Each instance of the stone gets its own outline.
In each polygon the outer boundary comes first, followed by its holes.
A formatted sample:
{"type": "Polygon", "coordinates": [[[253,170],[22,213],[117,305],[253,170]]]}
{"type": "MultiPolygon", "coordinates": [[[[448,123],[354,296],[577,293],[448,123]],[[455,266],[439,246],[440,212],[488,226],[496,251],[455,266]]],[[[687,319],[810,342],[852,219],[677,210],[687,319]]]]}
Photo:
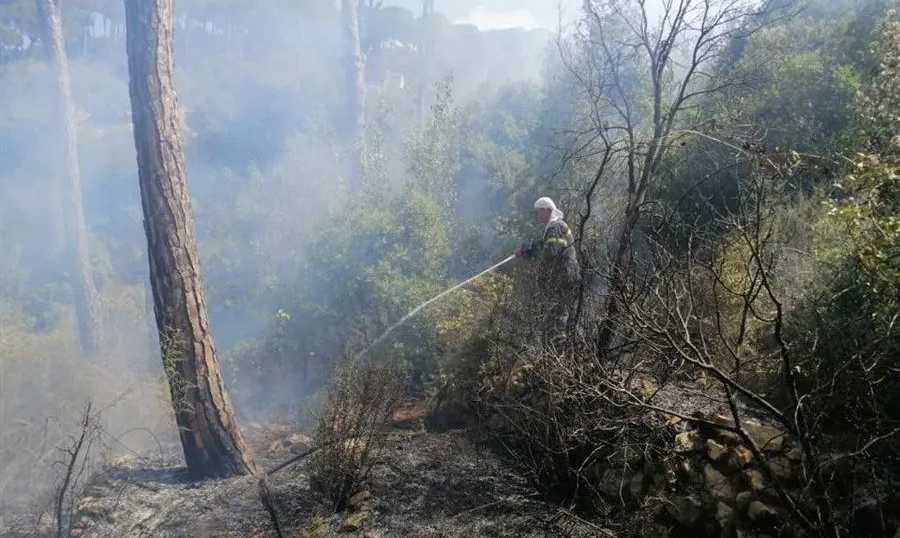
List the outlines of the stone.
{"type": "Polygon", "coordinates": [[[803,453],[800,447],[795,447],[785,452],[785,457],[789,460],[796,463],[800,463],[803,458],[803,453]]]}
{"type": "Polygon", "coordinates": [[[718,430],[716,433],[716,437],[722,442],[728,445],[738,445],[743,443],[743,439],[736,433],[732,431],[724,430],[718,430]]]}
{"type": "Polygon", "coordinates": [[[340,526],[340,530],[344,532],[352,532],[360,530],[364,524],[368,521],[370,514],[368,511],[360,511],[350,515],[344,519],[340,526]]]}
{"type": "Polygon", "coordinates": [[[749,469],[744,472],[744,477],[748,487],[749,487],[752,492],[759,492],[766,488],[766,482],[761,472],[755,469],[749,469]]]}
{"type": "Polygon", "coordinates": [[[703,443],[698,431],[687,431],[678,434],[675,438],[675,451],[681,453],[693,452],[702,450],[703,443]]]}
{"type": "Polygon", "coordinates": [[[289,437],[284,441],[285,447],[291,452],[297,454],[307,450],[313,446],[313,441],[310,436],[300,433],[295,433],[289,437]]]}
{"type": "Polygon", "coordinates": [[[638,384],[637,390],[643,398],[648,400],[654,396],[659,390],[659,386],[652,381],[645,379],[646,380],[641,380],[638,384]]]}
{"type": "Polygon", "coordinates": [[[762,424],[752,420],[748,420],[742,425],[749,435],[760,449],[764,451],[775,452],[783,451],[785,439],[787,434],[782,430],[771,425],[762,424]]]}
{"type": "Polygon", "coordinates": [[[723,528],[732,523],[734,519],[734,511],[732,507],[725,503],[719,502],[717,505],[715,518],[720,524],[723,528]]]}
{"type": "Polygon", "coordinates": [[[703,473],[704,477],[704,481],[706,488],[713,497],[718,500],[733,500],[735,496],[734,490],[727,477],[710,464],[707,464],[704,468],[703,473]]]}
{"type": "Polygon", "coordinates": [[[727,453],[726,447],[720,444],[712,439],[706,439],[706,451],[708,459],[714,462],[718,462],[722,460],[727,453]]]}
{"type": "Polygon", "coordinates": [[[680,417],[672,416],[665,422],[666,427],[675,432],[679,432],[683,429],[685,425],[680,417]]]}
{"type": "Polygon", "coordinates": [[[729,464],[736,469],[740,469],[746,467],[753,459],[753,454],[751,450],[744,446],[735,446],[730,453],[729,464]]]}
{"type": "Polygon", "coordinates": [[[775,478],[781,481],[788,481],[792,479],[794,475],[791,462],[786,457],[775,457],[769,459],[767,463],[772,474],[775,478]]]}
{"type": "Polygon", "coordinates": [[[686,459],[678,463],[676,470],[676,478],[677,480],[700,486],[703,484],[703,478],[701,470],[696,466],[692,460],[686,459]]]}
{"type": "Polygon", "coordinates": [[[732,417],[727,415],[721,414],[717,414],[709,418],[710,421],[723,426],[730,427],[734,427],[734,422],[732,417]]]}
{"type": "Polygon", "coordinates": [[[357,510],[364,506],[367,502],[371,500],[372,496],[369,490],[364,490],[357,493],[350,497],[348,504],[351,508],[357,509],[357,510]]]}
{"type": "Polygon", "coordinates": [[[734,511],[731,506],[721,502],[717,503],[715,518],[719,526],[718,533],[717,533],[720,538],[733,538],[735,534],[736,520],[734,511]]]}
{"type": "Polygon", "coordinates": [[[667,511],[671,517],[684,527],[693,527],[700,519],[703,511],[701,502],[693,496],[676,497],[671,504],[667,505],[667,511]]]}
{"type": "Polygon", "coordinates": [[[758,500],[775,505],[779,505],[782,503],[782,499],[777,489],[773,487],[768,487],[761,492],[758,496],[758,500]]]}
{"type": "Polygon", "coordinates": [[[752,522],[759,524],[764,524],[771,523],[776,517],[776,512],[769,506],[759,501],[752,501],[747,508],[747,515],[752,522]]]}
{"type": "Polygon", "coordinates": [[[753,500],[753,494],[748,491],[743,491],[738,493],[735,500],[735,505],[737,509],[741,512],[746,512],[749,505],[753,500]]]}

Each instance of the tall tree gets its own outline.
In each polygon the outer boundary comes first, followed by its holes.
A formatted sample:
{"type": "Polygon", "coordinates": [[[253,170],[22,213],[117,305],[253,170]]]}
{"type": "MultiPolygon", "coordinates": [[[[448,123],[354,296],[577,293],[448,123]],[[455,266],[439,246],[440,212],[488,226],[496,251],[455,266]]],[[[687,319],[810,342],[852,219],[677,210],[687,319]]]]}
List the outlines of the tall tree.
{"type": "Polygon", "coordinates": [[[90,261],[87,229],[84,215],[77,134],[68,62],[64,39],[60,5],[60,0],[37,0],[37,8],[43,28],[51,63],[54,67],[57,85],[57,108],[61,127],[60,131],[66,186],[65,206],[64,211],[72,240],[73,285],[76,295],[75,302],[81,348],[85,355],[93,355],[100,345],[102,325],[101,308],[90,261]]]}
{"type": "Polygon", "coordinates": [[[588,98],[585,134],[591,141],[577,151],[599,161],[586,195],[588,211],[583,217],[580,228],[583,233],[596,187],[602,182],[616,180],[621,186],[621,220],[614,234],[604,315],[596,339],[600,350],[608,350],[614,336],[613,321],[625,308],[620,299],[634,270],[634,244],[649,196],[660,181],[662,164],[670,149],[689,136],[707,136],[702,131],[712,129],[703,118],[693,112],[697,102],[746,82],[738,76],[717,73],[715,68],[730,42],[751,34],[765,24],[762,7],[748,0],[683,0],[663,3],[660,13],[654,18],[645,2],[624,3],[613,0],[583,0],[586,30],[577,36],[582,56],[577,67],[575,62],[567,64],[577,70],[575,79],[588,98]]]}
{"type": "Polygon", "coordinates": [[[417,91],[417,101],[418,119],[420,124],[424,123],[426,116],[427,91],[431,84],[432,79],[431,72],[431,53],[433,37],[432,22],[432,18],[434,14],[434,0],[423,0],[422,9],[422,14],[420,26],[419,51],[419,75],[420,79],[417,91]]]}
{"type": "Polygon", "coordinates": [[[359,12],[360,0],[342,0],[342,24],[346,47],[345,60],[345,72],[348,98],[347,107],[349,115],[348,132],[352,145],[352,155],[351,186],[356,187],[361,180],[362,168],[363,137],[365,122],[366,92],[365,71],[365,59],[362,52],[360,35],[359,12]]]}
{"type": "Polygon", "coordinates": [[[148,248],[151,285],[162,356],[169,382],[182,444],[189,472],[195,477],[222,477],[254,471],[254,464],[238,428],[220,373],[201,282],[198,252],[194,237],[192,212],[187,185],[179,106],[176,98],[172,52],[173,18],[172,0],[125,0],[127,44],[131,104],[141,197],[148,248]]]}

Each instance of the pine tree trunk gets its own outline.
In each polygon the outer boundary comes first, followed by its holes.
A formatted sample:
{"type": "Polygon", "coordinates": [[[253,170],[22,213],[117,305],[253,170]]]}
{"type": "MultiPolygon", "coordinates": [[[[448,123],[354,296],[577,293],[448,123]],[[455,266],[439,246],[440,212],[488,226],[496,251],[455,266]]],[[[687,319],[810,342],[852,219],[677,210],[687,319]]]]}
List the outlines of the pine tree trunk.
{"type": "Polygon", "coordinates": [[[65,46],[59,0],[37,0],[37,8],[42,24],[51,62],[54,68],[57,85],[57,103],[58,115],[61,125],[61,143],[63,151],[64,171],[66,180],[64,212],[69,234],[72,239],[73,285],[80,344],[84,356],[94,355],[99,348],[102,331],[102,312],[90,262],[87,231],[84,214],[77,137],[68,61],[65,46]]]}
{"type": "Polygon", "coordinates": [[[362,53],[361,46],[359,19],[359,6],[360,0],[342,0],[342,12],[345,43],[346,49],[345,70],[348,99],[347,105],[350,116],[348,124],[348,134],[352,144],[351,178],[350,183],[352,188],[358,187],[362,179],[363,139],[365,124],[366,91],[365,72],[365,61],[362,53]]]}
{"type": "Polygon", "coordinates": [[[220,373],[201,282],[198,252],[194,237],[192,212],[187,188],[185,160],[174,81],[172,50],[173,19],[172,0],[126,0],[126,34],[132,110],[140,189],[148,247],[151,286],[162,355],[168,377],[187,467],[193,477],[222,477],[254,471],[252,459],[239,431],[220,373]]]}

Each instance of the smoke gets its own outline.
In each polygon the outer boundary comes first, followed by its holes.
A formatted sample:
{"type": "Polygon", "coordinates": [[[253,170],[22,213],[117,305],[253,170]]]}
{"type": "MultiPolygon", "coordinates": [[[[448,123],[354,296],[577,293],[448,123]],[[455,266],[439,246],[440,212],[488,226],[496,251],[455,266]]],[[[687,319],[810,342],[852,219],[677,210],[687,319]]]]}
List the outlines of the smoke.
{"type": "MultiPolygon", "coordinates": [[[[91,260],[104,311],[106,341],[98,357],[80,357],[75,329],[68,226],[61,209],[66,196],[58,139],[60,128],[53,106],[55,86],[33,18],[24,4],[0,7],[0,239],[0,430],[4,436],[0,480],[4,502],[22,499],[34,487],[45,486],[49,475],[28,471],[48,464],[47,453],[72,430],[78,411],[88,399],[103,409],[109,444],[137,426],[172,444],[176,442],[147,291],[147,263],[130,118],[122,13],[84,12],[70,2],[64,14],[74,96],[91,260]],[[50,418],[60,425],[50,432],[41,426],[50,418]]],[[[227,377],[232,383],[238,412],[245,416],[298,399],[307,388],[300,374],[267,393],[270,401],[259,403],[256,397],[271,377],[253,377],[251,369],[304,350],[273,350],[279,339],[296,343],[297,335],[278,334],[278,310],[304,278],[311,236],[341,223],[330,221],[351,169],[342,121],[347,116],[339,13],[329,0],[228,3],[228,7],[179,6],[175,46],[179,99],[185,111],[188,173],[212,326],[227,377]]],[[[408,113],[421,92],[430,106],[435,83],[451,76],[458,105],[486,99],[508,83],[539,81],[551,32],[542,29],[482,33],[451,23],[468,13],[461,3],[437,3],[438,15],[429,58],[420,58],[418,6],[384,8],[378,13],[364,12],[370,118],[380,118],[379,136],[388,152],[387,175],[394,176],[406,166],[400,162],[406,138],[420,125],[418,116],[408,113]]],[[[548,28],[548,11],[535,2],[520,13],[529,26],[548,28]]],[[[157,448],[151,437],[130,436],[119,443],[138,453],[157,448]]]]}
{"type": "MultiPolygon", "coordinates": [[[[435,2],[436,10],[444,13],[450,20],[462,23],[474,24],[484,31],[496,29],[517,28],[556,30],[561,19],[565,24],[574,21],[580,12],[582,0],[456,0],[451,2],[439,0],[435,2]]],[[[413,0],[396,0],[391,2],[413,10],[420,9],[421,2],[413,0]]]]}
{"type": "Polygon", "coordinates": [[[472,24],[483,30],[490,30],[516,28],[534,29],[540,27],[538,20],[532,12],[524,8],[519,8],[508,11],[494,11],[482,6],[478,6],[458,22],[466,24],[472,24]]]}

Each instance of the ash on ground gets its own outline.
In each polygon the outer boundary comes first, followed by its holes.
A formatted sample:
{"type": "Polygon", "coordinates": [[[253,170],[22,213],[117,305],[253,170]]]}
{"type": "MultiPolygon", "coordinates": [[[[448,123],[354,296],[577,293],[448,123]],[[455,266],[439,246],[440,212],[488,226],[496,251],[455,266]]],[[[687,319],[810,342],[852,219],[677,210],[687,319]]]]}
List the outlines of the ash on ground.
{"type": "MultiPolygon", "coordinates": [[[[275,475],[269,480],[284,536],[298,537],[359,536],[368,538],[402,536],[472,537],[477,536],[541,537],[546,536],[597,536],[598,529],[543,501],[526,480],[490,451],[476,446],[463,431],[429,432],[419,429],[392,429],[363,489],[353,497],[347,511],[335,514],[329,502],[312,487],[303,462],[275,475]]],[[[249,476],[199,482],[190,481],[183,466],[150,467],[136,462],[123,462],[94,478],[78,501],[71,536],[83,538],[130,537],[276,537],[270,518],[258,497],[257,480],[249,476]]],[[[282,427],[251,424],[245,427],[245,435],[252,446],[258,463],[266,469],[308,448],[313,442],[307,435],[282,427]]],[[[14,527],[27,524],[15,518],[0,529],[1,537],[37,536],[50,531],[51,516],[24,518],[30,528],[14,527]]]]}

